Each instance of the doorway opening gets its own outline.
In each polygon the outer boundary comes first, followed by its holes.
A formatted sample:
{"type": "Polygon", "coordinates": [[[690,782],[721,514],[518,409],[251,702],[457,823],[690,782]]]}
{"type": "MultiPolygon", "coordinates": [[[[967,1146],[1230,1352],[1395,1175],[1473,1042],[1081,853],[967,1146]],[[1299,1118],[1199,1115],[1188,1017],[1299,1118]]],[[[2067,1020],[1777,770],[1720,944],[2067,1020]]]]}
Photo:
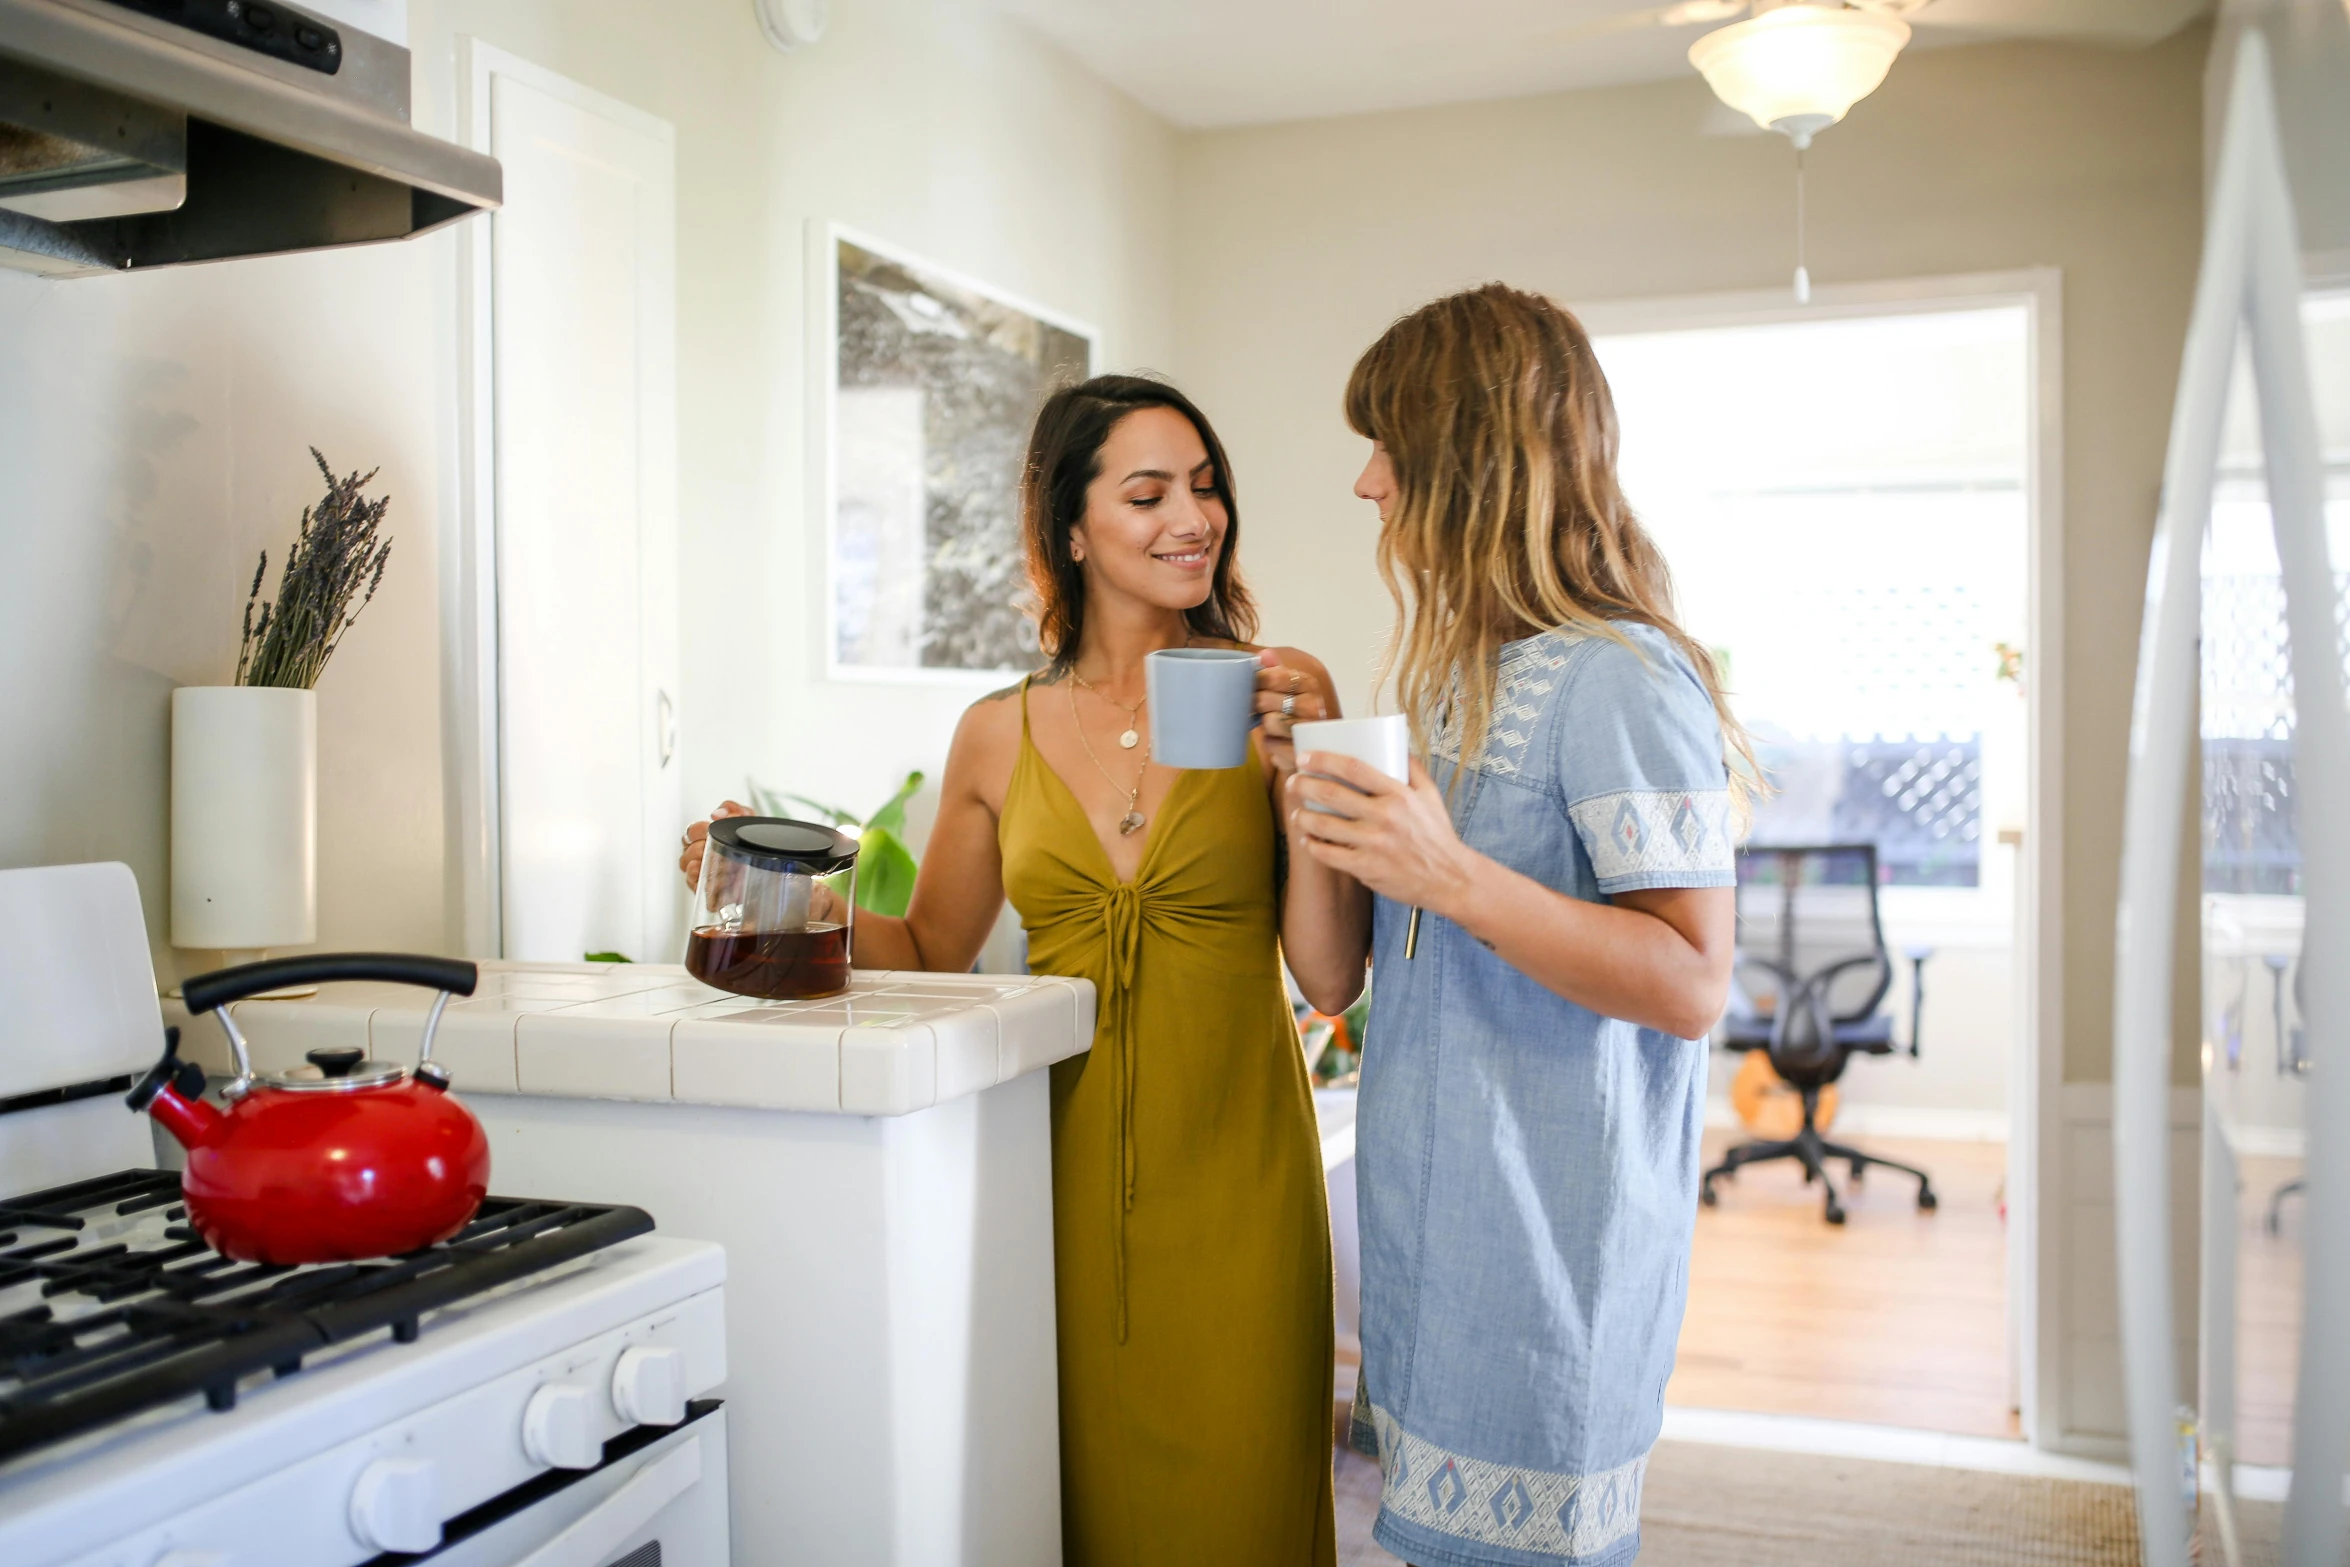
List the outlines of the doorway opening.
{"type": "Polygon", "coordinates": [[[666,122],[481,42],[461,39],[464,140],[501,160],[506,204],[465,233],[462,266],[466,478],[451,557],[456,708],[468,745],[457,792],[466,950],[476,955],[537,962],[673,961],[682,940],[683,897],[674,865],[676,824],[683,820],[677,759],[679,626],[676,539],[674,131],[666,122]]]}
{"type": "MultiPolygon", "coordinates": [[[[1772,790],[1757,803],[1741,875],[1741,956],[1794,961],[1795,980],[1876,946],[1884,956],[1827,991],[1860,1048],[1817,1098],[1814,1125],[1831,1141],[1928,1173],[1933,1194],[1896,1169],[1824,1165],[1833,1197],[1794,1160],[1750,1164],[1719,1180],[1697,1226],[1688,1310],[1669,1405],[2008,1438],[2025,1428],[2030,1182],[2038,1005],[2034,855],[2046,778],[2037,763],[2036,651],[2054,641],[2043,615],[2044,315],[2053,280],[2018,288],[1887,289],[1799,310],[1786,302],[1710,301],[1586,312],[1619,409],[1626,494],[1670,562],[1683,625],[1714,652],[1772,790]],[[1784,851],[1863,845],[1871,852],[1805,858],[1784,851]],[[1764,914],[1811,927],[1765,929],[1764,914]]],[[[1779,1006],[1773,981],[1745,966],[1712,1060],[1705,1152],[1711,1170],[1737,1145],[1797,1137],[1806,1112],[1768,1045],[1779,1006]]]]}

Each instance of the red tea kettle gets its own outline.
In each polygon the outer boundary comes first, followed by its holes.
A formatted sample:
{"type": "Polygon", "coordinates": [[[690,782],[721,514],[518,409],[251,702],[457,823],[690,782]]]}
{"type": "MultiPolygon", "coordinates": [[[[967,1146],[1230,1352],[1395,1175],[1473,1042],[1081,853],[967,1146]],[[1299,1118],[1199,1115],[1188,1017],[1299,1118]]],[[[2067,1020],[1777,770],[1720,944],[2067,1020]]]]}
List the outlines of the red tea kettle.
{"type": "Polygon", "coordinates": [[[450,1073],[430,1060],[435,1031],[451,994],[472,995],[479,973],[472,962],[396,954],[305,955],[241,965],[188,980],[181,991],[190,1014],[216,1013],[233,1051],[238,1075],[221,1089],[225,1111],[204,1102],[202,1066],[179,1058],[177,1029],[168,1032],[165,1054],[129,1094],[127,1104],[150,1115],[188,1150],[182,1184],[190,1225],[216,1250],[240,1260],[282,1265],[355,1260],[412,1252],[452,1236],[472,1218],[486,1194],[491,1161],[487,1138],[475,1117],[448,1092],[450,1073]],[[257,1077],[227,1004],[275,989],[347,980],[389,981],[436,989],[415,1071],[369,1059],[355,1046],[310,1050],[307,1066],[276,1077],[257,1077]]]}

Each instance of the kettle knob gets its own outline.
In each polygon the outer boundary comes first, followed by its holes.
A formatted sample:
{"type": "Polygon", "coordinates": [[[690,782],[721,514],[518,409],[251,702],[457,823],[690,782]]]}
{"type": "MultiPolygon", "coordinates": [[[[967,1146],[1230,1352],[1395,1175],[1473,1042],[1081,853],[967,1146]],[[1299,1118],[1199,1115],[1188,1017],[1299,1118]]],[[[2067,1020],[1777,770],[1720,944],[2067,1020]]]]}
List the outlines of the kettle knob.
{"type": "Polygon", "coordinates": [[[365,1059],[365,1050],[356,1046],[333,1046],[309,1049],[304,1058],[328,1079],[338,1079],[349,1076],[365,1059]]]}

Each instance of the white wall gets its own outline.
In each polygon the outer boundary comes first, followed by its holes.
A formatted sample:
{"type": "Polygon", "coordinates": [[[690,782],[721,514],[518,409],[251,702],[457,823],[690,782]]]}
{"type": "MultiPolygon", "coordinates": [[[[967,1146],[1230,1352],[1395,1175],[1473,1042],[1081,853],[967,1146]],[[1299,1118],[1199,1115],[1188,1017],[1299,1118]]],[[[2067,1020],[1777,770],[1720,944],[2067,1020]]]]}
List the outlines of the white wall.
{"type": "MultiPolygon", "coordinates": [[[[457,242],[447,234],[396,246],[59,283],[0,273],[0,771],[0,865],[119,857],[137,871],[163,964],[169,689],[229,679],[255,551],[281,552],[313,487],[306,442],[343,467],[382,464],[395,548],[386,584],[320,684],[320,945],[454,950],[459,943],[455,848],[443,804],[456,765],[445,697],[437,557],[455,497],[457,242]]],[[[868,0],[838,8],[825,41],[786,58],[767,47],[744,0],[695,0],[658,9],[521,0],[416,0],[408,19],[422,128],[454,129],[455,35],[469,32],[672,121],[679,131],[680,492],[687,610],[681,735],[689,801],[738,792],[746,776],[860,804],[909,766],[936,767],[961,697],[931,690],[832,686],[817,678],[815,550],[807,501],[804,228],[810,218],[836,218],[1099,325],[1105,365],[1167,364],[1172,357],[1173,133],[1024,30],[948,0],[868,0]]]]}
{"type": "Polygon", "coordinates": [[[656,29],[638,7],[568,5],[561,0],[415,0],[411,23],[420,87],[453,81],[453,36],[469,33],[670,121],[678,128],[680,455],[684,602],[681,737],[687,804],[697,810],[742,791],[747,777],[861,810],[879,802],[911,767],[937,772],[955,719],[979,689],[834,684],[821,676],[822,533],[811,490],[808,225],[830,219],[1098,327],[1102,368],[1168,367],[1174,356],[1175,133],[1026,29],[957,0],[864,0],[835,7],[823,41],[785,56],[764,43],[746,0],[700,0],[664,7],[656,29]]]}
{"type": "Polygon", "coordinates": [[[315,443],[339,470],[380,466],[393,550],[383,588],[329,666],[320,684],[320,937],[331,944],[434,949],[446,943],[436,587],[448,414],[438,321],[447,308],[445,241],[69,282],[0,275],[0,683],[0,866],[120,858],[137,872],[159,960],[167,920],[168,692],[179,683],[226,683],[233,675],[243,605],[260,549],[270,550],[270,592],[304,506],[323,489],[304,447],[315,443]]]}

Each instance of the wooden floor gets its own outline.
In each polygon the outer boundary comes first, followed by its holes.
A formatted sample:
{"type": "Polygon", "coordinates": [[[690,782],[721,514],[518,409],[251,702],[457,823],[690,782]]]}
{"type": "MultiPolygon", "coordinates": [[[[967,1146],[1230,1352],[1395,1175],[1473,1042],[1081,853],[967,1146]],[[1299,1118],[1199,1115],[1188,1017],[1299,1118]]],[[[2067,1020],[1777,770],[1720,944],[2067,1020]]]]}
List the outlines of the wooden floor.
{"type": "MultiPolygon", "coordinates": [[[[1882,1171],[1855,1187],[1841,1179],[1849,1221],[1839,1229],[1822,1222],[1820,1194],[1790,1165],[1752,1169],[1719,1186],[1721,1206],[1698,1212],[1688,1305],[1667,1402],[1679,1405],[1893,1425],[1989,1437],[2020,1436],[2006,1397],[2004,1225],[1999,1206],[2005,1146],[1853,1137],[1855,1144],[1929,1170],[1941,1203],[1934,1213],[1916,1210],[1914,1180],[1882,1171]]],[[[2302,1199],[2287,1199],[2278,1235],[2267,1233],[2265,1215],[2278,1187],[2300,1173],[2299,1161],[2245,1159],[2238,1213],[2238,1461],[2287,1465],[2300,1318],[2302,1199]]],[[[1706,1528],[1685,1538],[1655,1526],[1642,1557],[1668,1567],[1775,1563],[1791,1541],[1803,1547],[1784,1559],[1814,1564],[1922,1560],[1913,1550],[1841,1553],[1789,1536],[1778,1501],[1752,1498],[1737,1506],[1709,1479],[1695,1491],[1706,1528]]],[[[1397,1567],[1368,1535],[1380,1501],[1377,1467],[1343,1450],[1337,1454],[1339,1567],[1397,1567]]],[[[2047,1550],[2028,1559],[2069,1565],[2135,1559],[2126,1515],[2112,1528],[2045,1530],[2047,1550]]],[[[1943,1530],[1948,1561],[2024,1561],[1984,1515],[1967,1528],[1943,1530]]],[[[2276,1507],[2241,1503],[2251,1562],[2275,1562],[2276,1507]]],[[[1900,1489],[1874,1509],[1888,1529],[1916,1509],[1900,1489]]],[[[1707,1135],[1709,1166],[1732,1138],[1707,1135]]],[[[1675,1444],[1666,1442],[1657,1459],[1669,1468],[1675,1444]]]]}
{"type": "MultiPolygon", "coordinates": [[[[1919,1212],[1914,1179],[1881,1169],[1856,1185],[1834,1171],[1849,1218],[1840,1229],[1822,1221],[1820,1192],[1790,1163],[1754,1167],[1718,1184],[1719,1207],[1699,1210],[1691,1264],[1689,1300],[1667,1402],[1682,1405],[1896,1425],[1991,1437],[2021,1435],[2006,1394],[2004,1225],[1998,1204],[2005,1171],[2005,1145],[1854,1137],[1855,1145],[1928,1170],[1940,1202],[1936,1212],[1919,1212]]],[[[1707,1134],[1708,1166],[1735,1139],[1728,1133],[1707,1134]]]]}
{"type": "Polygon", "coordinates": [[[2291,1420],[2302,1314],[2302,1240],[2306,1215],[2305,1197],[2289,1197],[2281,1208],[2279,1233],[2272,1236],[2266,1230],[2266,1214],[2278,1188],[2301,1174],[2300,1160],[2242,1159],[2238,1215],[2237,1462],[2281,1466],[2291,1463],[2291,1420]]]}
{"type": "MultiPolygon", "coordinates": [[[[2005,1392],[2004,1224],[1997,1206],[2005,1168],[2005,1145],[1854,1138],[1855,1144],[1929,1170],[1941,1203],[1934,1213],[1915,1209],[1915,1181],[1881,1171],[1856,1188],[1841,1180],[1849,1220],[1840,1230],[1822,1222],[1820,1196],[1791,1164],[1754,1168],[1719,1186],[1720,1207],[1698,1211],[1689,1301],[1667,1402],[1690,1406],[1879,1423],[1993,1437],[2021,1436],[2005,1392]]],[[[2287,1199],[2278,1235],[2268,1234],[2265,1217],[2277,1188],[2300,1174],[2299,1161],[2244,1159],[2238,1211],[2238,1462],[2288,1465],[2300,1325],[2303,1199],[2287,1199]]],[[[1732,1139],[1726,1132],[1707,1134],[1709,1167],[1732,1139]]]]}
{"type": "MultiPolygon", "coordinates": [[[[1913,1179],[1882,1170],[1855,1186],[1835,1171],[1849,1217],[1840,1229],[1822,1222],[1820,1195],[1792,1164],[1756,1167],[1718,1185],[1720,1205],[1697,1213],[1687,1310],[1666,1401],[1684,1406],[1883,1424],[1987,1437],[2021,1437],[2006,1389],[2004,1145],[1853,1137],[1864,1148],[1927,1169],[1940,1199],[1936,1212],[1918,1211],[1913,1179]]],[[[2291,1406],[2299,1338],[2302,1199],[2288,1199],[2279,1236],[2266,1233],[2265,1214],[2276,1188],[2299,1173],[2298,1161],[2246,1159],[2239,1208],[2238,1462],[2265,1465],[2289,1464],[2291,1406]]],[[[1709,1167],[1734,1138],[1709,1132],[1705,1147],[1709,1167]]]]}

